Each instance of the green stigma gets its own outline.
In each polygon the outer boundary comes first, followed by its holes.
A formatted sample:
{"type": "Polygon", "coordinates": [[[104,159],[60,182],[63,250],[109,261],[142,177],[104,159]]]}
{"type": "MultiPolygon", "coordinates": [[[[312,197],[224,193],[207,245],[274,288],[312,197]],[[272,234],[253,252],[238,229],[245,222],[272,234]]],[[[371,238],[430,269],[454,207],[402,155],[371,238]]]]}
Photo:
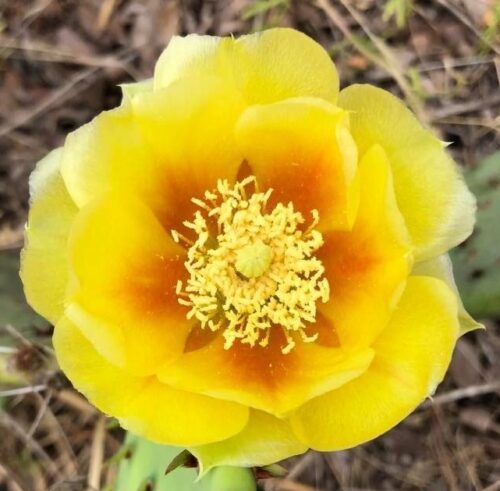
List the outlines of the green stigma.
{"type": "Polygon", "coordinates": [[[259,240],[244,247],[237,252],[237,256],[235,264],[236,270],[247,278],[256,278],[262,275],[269,267],[273,258],[273,253],[272,249],[260,240],[259,240]]]}

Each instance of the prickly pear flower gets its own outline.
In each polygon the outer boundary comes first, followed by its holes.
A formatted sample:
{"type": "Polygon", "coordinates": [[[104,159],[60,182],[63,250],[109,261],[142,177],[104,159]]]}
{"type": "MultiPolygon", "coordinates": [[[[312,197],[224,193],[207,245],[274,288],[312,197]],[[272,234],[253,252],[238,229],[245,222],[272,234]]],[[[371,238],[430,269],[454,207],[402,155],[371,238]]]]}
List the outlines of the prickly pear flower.
{"type": "Polygon", "coordinates": [[[338,73],[324,49],[306,36],[291,29],[275,29],[237,39],[194,35],[174,38],[158,60],[153,80],[124,86],[123,103],[70,134],[64,145],[41,160],[31,178],[31,207],[21,273],[29,303],[55,325],[54,344],[59,363],[74,385],[101,410],[118,418],[125,428],[158,442],[188,447],[207,469],[215,465],[265,465],[309,449],[338,450],[368,441],[394,426],[435,390],[444,375],[459,335],[478,326],[462,308],[446,252],[472,233],[475,203],[443,143],[421,126],[404,104],[387,92],[368,85],[353,85],[338,93],[338,73]]]}

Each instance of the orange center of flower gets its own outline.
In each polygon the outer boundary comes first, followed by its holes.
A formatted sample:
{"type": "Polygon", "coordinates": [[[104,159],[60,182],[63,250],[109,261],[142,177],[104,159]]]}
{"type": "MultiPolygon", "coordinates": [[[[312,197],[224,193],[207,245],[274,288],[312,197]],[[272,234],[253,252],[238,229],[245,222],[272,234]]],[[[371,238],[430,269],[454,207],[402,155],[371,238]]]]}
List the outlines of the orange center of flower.
{"type": "Polygon", "coordinates": [[[223,331],[226,350],[237,340],[253,346],[257,343],[264,347],[268,344],[271,328],[278,326],[282,328],[288,344],[282,348],[283,353],[289,353],[295,345],[294,333],[298,333],[303,341],[312,342],[318,337],[306,335],[306,325],[316,321],[316,301],[326,302],[329,297],[329,284],[324,275],[324,265],[313,255],[323,244],[322,234],[314,229],[320,219],[317,210],[312,210],[312,223],[306,227],[302,214],[294,210],[293,204],[277,204],[270,212],[266,208],[273,189],[259,192],[255,177],[248,177],[232,186],[226,181],[218,181],[216,191],[205,191],[204,200],[191,199],[201,209],[196,212],[193,220],[183,224],[195,233],[194,242],[173,230],[174,241],[188,244],[188,260],[184,263],[190,276],[186,283],[178,282],[177,293],[180,303],[191,308],[186,317],[199,319],[202,328],[223,331]]]}

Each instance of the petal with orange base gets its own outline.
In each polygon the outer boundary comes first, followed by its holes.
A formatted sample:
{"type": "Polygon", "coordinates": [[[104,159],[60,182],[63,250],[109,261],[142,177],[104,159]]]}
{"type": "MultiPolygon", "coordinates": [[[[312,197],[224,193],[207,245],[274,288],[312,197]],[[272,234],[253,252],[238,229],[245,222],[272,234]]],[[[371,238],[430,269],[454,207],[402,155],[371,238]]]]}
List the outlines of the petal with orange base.
{"type": "Polygon", "coordinates": [[[325,50],[311,38],[295,30],[284,28],[276,28],[234,39],[230,37],[222,38],[210,36],[201,36],[193,34],[185,37],[173,37],[169,44],[160,57],[155,67],[154,84],[155,90],[165,87],[182,78],[198,78],[213,75],[231,82],[249,104],[262,104],[299,96],[310,96],[322,98],[335,103],[338,93],[339,80],[335,66],[325,50]]]}
{"type": "Polygon", "coordinates": [[[387,324],[393,308],[403,289],[411,267],[410,240],[402,217],[397,207],[394,195],[390,168],[386,155],[380,146],[375,145],[362,157],[359,168],[360,184],[360,205],[353,229],[347,232],[337,231],[324,234],[325,243],[316,255],[322,260],[330,286],[330,300],[325,304],[319,304],[318,308],[333,324],[341,345],[346,348],[369,346],[380,332],[387,324]]]}
{"type": "Polygon", "coordinates": [[[156,368],[181,354],[191,325],[185,318],[185,308],[179,305],[176,293],[176,284],[179,279],[184,279],[186,273],[183,263],[186,253],[165,231],[152,213],[143,203],[131,196],[125,198],[121,195],[111,194],[90,204],[80,212],[73,226],[69,243],[71,267],[75,278],[66,313],[103,356],[124,369],[138,375],[146,375],[154,372],[156,368]]]}
{"type": "Polygon", "coordinates": [[[63,317],[56,327],[54,335],[54,345],[59,364],[77,388],[94,404],[101,410],[118,418],[124,427],[146,438],[162,443],[182,446],[189,445],[200,445],[229,438],[243,429],[248,421],[248,409],[240,405],[174,389],[158,382],[155,377],[135,377],[113,365],[99,355],[92,345],[70,321],[63,317]]]}
{"type": "Polygon", "coordinates": [[[254,106],[247,109],[238,122],[236,133],[237,142],[259,185],[262,190],[273,189],[270,204],[292,202],[295,209],[301,212],[306,220],[310,219],[312,209],[318,210],[320,219],[319,230],[351,228],[357,208],[358,192],[356,176],[357,160],[357,149],[349,133],[349,126],[347,113],[320,99],[298,98],[262,106],[254,106]]]}
{"type": "Polygon", "coordinates": [[[153,156],[153,161],[158,168],[152,170],[151,180],[148,186],[150,190],[141,194],[142,199],[154,210],[166,228],[175,228],[180,232],[187,229],[181,225],[184,220],[191,220],[198,207],[192,203],[191,198],[203,199],[205,191],[215,190],[218,179],[225,179],[234,183],[243,158],[234,141],[234,127],[244,108],[242,99],[226,82],[216,78],[206,77],[198,80],[181,80],[164,89],[153,92],[139,94],[133,98],[131,103],[135,121],[139,126],[145,141],[153,156]]]}
{"type": "Polygon", "coordinates": [[[450,361],[458,334],[457,306],[456,297],[444,282],[430,277],[410,277],[405,291],[389,325],[373,345],[376,354],[372,364],[364,374],[336,390],[310,401],[292,415],[290,421],[295,434],[307,445],[314,449],[331,451],[352,447],[372,439],[389,430],[416,408],[427,396],[431,395],[443,378],[450,361]]]}
{"type": "Polygon", "coordinates": [[[226,82],[210,77],[199,79],[180,80],[168,88],[153,92],[139,91],[128,96],[127,103],[114,110],[103,113],[89,123],[68,136],[62,158],[62,173],[70,194],[80,207],[106,193],[118,191],[124,195],[134,195],[146,203],[155,213],[166,228],[181,228],[184,220],[191,219],[194,207],[190,199],[194,197],[203,198],[204,191],[213,189],[218,178],[234,180],[242,160],[235,147],[233,139],[234,126],[243,109],[241,98],[226,82]]]}
{"type": "Polygon", "coordinates": [[[159,371],[158,376],[161,381],[173,386],[227,400],[233,401],[277,415],[282,416],[312,398],[340,386],[363,373],[369,365],[373,357],[373,351],[369,348],[346,354],[340,349],[297,340],[296,346],[287,354],[282,354],[282,348],[286,346],[287,342],[279,327],[275,327],[267,347],[253,346],[237,342],[230,349],[224,349],[222,336],[217,337],[214,341],[199,350],[186,353],[178,360],[159,371]]]}

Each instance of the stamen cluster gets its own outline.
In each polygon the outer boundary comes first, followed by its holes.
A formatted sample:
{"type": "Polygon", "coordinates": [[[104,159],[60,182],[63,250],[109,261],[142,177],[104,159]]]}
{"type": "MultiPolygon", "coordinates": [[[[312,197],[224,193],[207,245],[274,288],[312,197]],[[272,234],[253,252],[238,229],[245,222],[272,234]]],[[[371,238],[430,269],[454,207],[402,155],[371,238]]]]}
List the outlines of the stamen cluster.
{"type": "Polygon", "coordinates": [[[272,189],[259,193],[255,177],[250,176],[232,186],[226,181],[218,181],[216,191],[205,191],[204,201],[194,198],[193,202],[200,207],[193,220],[184,222],[185,226],[193,231],[196,237],[193,241],[172,230],[173,239],[188,245],[188,258],[185,265],[190,276],[186,283],[178,282],[177,291],[180,303],[191,308],[186,317],[199,319],[202,328],[208,328],[213,331],[223,330],[226,350],[237,340],[252,345],[267,346],[272,328],[282,328],[288,344],[282,348],[282,353],[289,353],[296,344],[293,333],[298,333],[305,342],[313,342],[318,335],[307,336],[306,324],[316,322],[316,301],[327,302],[329,297],[329,284],[324,275],[324,265],[313,255],[323,244],[322,234],[314,229],[320,219],[317,210],[312,210],[312,222],[306,227],[302,213],[295,211],[292,202],[286,205],[279,203],[268,213],[267,208],[272,189]]]}

